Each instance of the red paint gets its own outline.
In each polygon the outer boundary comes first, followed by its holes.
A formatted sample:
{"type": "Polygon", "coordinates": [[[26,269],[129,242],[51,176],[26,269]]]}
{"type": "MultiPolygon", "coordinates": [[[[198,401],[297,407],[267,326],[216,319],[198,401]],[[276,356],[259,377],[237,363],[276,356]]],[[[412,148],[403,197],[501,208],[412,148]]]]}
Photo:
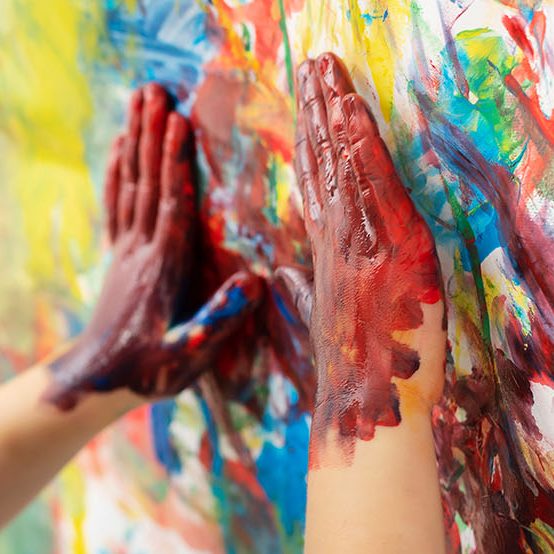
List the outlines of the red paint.
{"type": "Polygon", "coordinates": [[[430,231],[416,210],[396,173],[391,159],[374,120],[363,99],[356,94],[346,69],[334,55],[328,54],[302,64],[298,72],[299,101],[301,114],[298,130],[296,172],[304,192],[306,224],[313,248],[314,278],[314,297],[312,315],[312,335],[319,378],[317,406],[311,434],[322,437],[330,426],[334,426],[350,447],[355,437],[368,440],[374,436],[376,425],[393,426],[400,422],[399,398],[392,377],[410,378],[419,366],[419,353],[393,339],[394,332],[413,330],[422,324],[422,303],[435,304],[442,296],[434,244],[430,231]]]}
{"type": "MultiPolygon", "coordinates": [[[[266,94],[267,83],[252,80],[247,67],[242,71],[236,70],[245,60],[234,60],[235,69],[231,72],[219,59],[207,69],[206,77],[200,86],[191,116],[197,133],[197,142],[207,161],[209,179],[200,209],[200,227],[203,283],[201,296],[206,297],[222,279],[240,269],[255,267],[262,275],[269,276],[281,265],[306,264],[310,258],[303,221],[297,207],[290,203],[284,220],[275,225],[270,222],[265,214],[269,202],[268,175],[270,163],[269,150],[276,147],[284,162],[293,158],[293,121],[289,106],[281,100],[265,106],[264,113],[273,113],[280,124],[270,132],[262,132],[256,119],[240,118],[238,114],[248,110],[253,98],[266,94]],[[229,175],[228,166],[241,168],[238,174],[229,175]],[[246,252],[236,250],[237,245],[251,245],[246,252]]],[[[298,387],[301,405],[306,408],[312,407],[315,390],[315,379],[306,329],[301,325],[292,325],[287,322],[276,303],[274,294],[268,294],[262,312],[268,316],[241,329],[241,338],[228,347],[218,366],[216,378],[226,398],[239,398],[256,413],[260,412],[259,399],[255,391],[277,367],[298,387]],[[254,352],[258,354],[256,364],[252,363],[254,352]],[[265,343],[271,348],[258,348],[265,343]]],[[[271,289],[277,287],[271,279],[271,289]]]]}
{"type": "Polygon", "coordinates": [[[506,14],[502,19],[503,24],[508,31],[510,35],[516,43],[522,50],[526,56],[533,56],[533,48],[529,40],[526,35],[524,22],[516,16],[511,17],[506,14]]]}
{"type": "Polygon", "coordinates": [[[194,269],[195,192],[192,177],[192,135],[188,121],[176,112],[170,112],[168,95],[159,85],[151,84],[133,94],[130,106],[128,131],[124,139],[117,138],[106,181],[106,206],[108,213],[108,228],[114,247],[113,261],[107,275],[91,322],[70,350],[51,364],[55,383],[47,397],[63,409],[73,408],[83,393],[126,387],[142,395],[165,396],[179,392],[209,366],[223,341],[238,328],[244,317],[258,302],[262,291],[259,279],[250,274],[240,273],[229,279],[197,316],[181,329],[177,339],[165,336],[180,289],[194,269]],[[244,308],[223,316],[218,315],[238,290],[244,298],[244,308]]]}

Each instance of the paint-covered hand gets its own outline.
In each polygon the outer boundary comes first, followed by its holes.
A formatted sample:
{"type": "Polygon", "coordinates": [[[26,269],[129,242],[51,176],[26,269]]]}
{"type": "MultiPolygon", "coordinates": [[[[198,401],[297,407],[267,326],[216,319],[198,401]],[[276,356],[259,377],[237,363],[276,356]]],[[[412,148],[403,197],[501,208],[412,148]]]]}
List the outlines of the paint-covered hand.
{"type": "Polygon", "coordinates": [[[63,409],[71,408],[83,393],[90,391],[106,391],[126,387],[141,395],[158,397],[177,393],[189,384],[213,359],[220,345],[243,321],[260,299],[262,288],[259,278],[247,273],[239,273],[230,278],[201,310],[188,322],[167,332],[178,292],[193,268],[192,248],[195,223],[194,192],[191,170],[193,149],[191,129],[187,120],[176,112],[170,112],[168,95],[159,85],[150,84],[132,95],[127,133],[115,141],[107,173],[105,195],[109,236],[113,244],[113,259],[91,322],[69,351],[50,364],[54,377],[54,384],[48,397],[63,409]]]}
{"type": "MultiPolygon", "coordinates": [[[[439,268],[432,236],[398,177],[375,121],[363,99],[358,95],[342,62],[332,54],[324,54],[317,59],[304,62],[297,71],[299,110],[296,151],[296,173],[304,195],[305,222],[312,246],[314,270],[313,299],[308,299],[305,291],[297,294],[301,308],[309,319],[318,372],[318,397],[313,429],[317,434],[333,424],[341,437],[369,439],[374,436],[376,425],[397,426],[408,406],[429,409],[440,396],[443,382],[445,337],[443,326],[443,307],[439,268]],[[430,357],[439,361],[428,365],[430,357]]],[[[295,277],[290,272],[284,279],[292,282],[295,277]]]]}

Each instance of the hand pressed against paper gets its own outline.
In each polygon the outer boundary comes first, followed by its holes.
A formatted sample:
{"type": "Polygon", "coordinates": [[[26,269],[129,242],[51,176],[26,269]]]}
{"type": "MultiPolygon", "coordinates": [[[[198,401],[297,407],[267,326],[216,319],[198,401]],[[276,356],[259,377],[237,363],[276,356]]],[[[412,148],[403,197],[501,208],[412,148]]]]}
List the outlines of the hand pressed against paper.
{"type": "MultiPolygon", "coordinates": [[[[399,179],[375,121],[363,99],[358,95],[343,64],[333,54],[324,54],[317,59],[304,62],[298,69],[299,118],[296,151],[296,172],[304,197],[305,222],[312,246],[314,270],[313,297],[311,304],[310,328],[319,378],[317,404],[313,427],[314,434],[324,434],[331,424],[346,441],[356,437],[367,440],[374,436],[376,425],[396,426],[408,408],[428,410],[438,399],[442,390],[445,341],[441,285],[433,238],[399,179]]],[[[299,294],[304,307],[309,305],[304,294],[299,294]]]]}
{"type": "Polygon", "coordinates": [[[194,267],[192,256],[195,224],[194,189],[192,178],[193,135],[188,121],[176,112],[170,112],[168,95],[159,85],[150,84],[134,93],[131,100],[127,133],[115,141],[107,173],[105,195],[109,233],[113,246],[113,259],[90,324],[67,353],[50,364],[56,380],[48,396],[61,407],[71,408],[82,393],[89,391],[107,391],[124,386],[144,396],[163,396],[177,393],[190,383],[212,360],[221,342],[236,329],[259,299],[261,288],[258,278],[246,273],[236,274],[226,282],[207,305],[190,321],[167,333],[177,295],[194,267]]]}

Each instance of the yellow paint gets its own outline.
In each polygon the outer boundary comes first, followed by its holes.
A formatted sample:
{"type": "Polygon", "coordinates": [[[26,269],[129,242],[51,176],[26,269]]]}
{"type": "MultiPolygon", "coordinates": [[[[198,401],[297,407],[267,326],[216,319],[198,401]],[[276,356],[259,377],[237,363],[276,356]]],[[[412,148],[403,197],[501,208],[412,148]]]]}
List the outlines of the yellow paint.
{"type": "Polygon", "coordinates": [[[409,21],[410,11],[410,4],[408,0],[345,0],[345,2],[326,5],[318,0],[308,0],[295,29],[295,34],[299,36],[299,41],[295,44],[299,61],[310,55],[315,55],[326,50],[332,50],[344,57],[356,81],[361,81],[370,71],[374,89],[377,94],[382,114],[386,122],[391,121],[395,82],[398,75],[397,65],[410,31],[409,21]]]}
{"type": "Polygon", "coordinates": [[[69,288],[74,297],[79,297],[77,274],[93,261],[93,234],[91,222],[97,211],[92,185],[85,161],[85,147],[83,135],[92,115],[92,103],[86,77],[79,68],[79,60],[92,54],[97,41],[93,38],[98,35],[99,8],[82,6],[69,0],[51,0],[47,2],[24,2],[20,0],[4,0],[1,15],[4,23],[0,26],[0,88],[1,92],[0,131],[6,135],[11,144],[10,172],[8,186],[20,210],[26,244],[19,246],[27,249],[26,269],[35,284],[69,288]]]}
{"type": "Polygon", "coordinates": [[[85,484],[82,472],[79,468],[76,463],[71,463],[61,472],[60,479],[63,489],[61,501],[64,511],[71,519],[73,529],[72,554],[87,554],[84,532],[85,506],[84,500],[85,496],[85,484]]]}
{"type": "Polygon", "coordinates": [[[281,155],[277,154],[275,158],[277,166],[277,183],[276,187],[277,191],[277,216],[281,221],[285,221],[288,219],[289,205],[290,192],[294,177],[291,173],[289,165],[285,163],[281,155]]]}

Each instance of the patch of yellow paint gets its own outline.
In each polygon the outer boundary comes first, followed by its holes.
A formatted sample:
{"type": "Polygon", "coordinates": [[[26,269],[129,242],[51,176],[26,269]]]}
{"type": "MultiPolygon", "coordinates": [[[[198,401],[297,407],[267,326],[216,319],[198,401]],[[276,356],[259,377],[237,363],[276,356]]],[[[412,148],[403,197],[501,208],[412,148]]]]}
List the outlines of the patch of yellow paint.
{"type": "Polygon", "coordinates": [[[76,463],[70,463],[61,473],[60,478],[62,489],[62,496],[61,501],[64,509],[64,513],[70,515],[73,526],[72,554],[87,554],[84,531],[85,509],[84,496],[85,498],[85,485],[82,473],[76,463]]]}
{"type": "Polygon", "coordinates": [[[395,82],[398,76],[397,67],[398,58],[409,36],[410,30],[409,20],[410,12],[410,4],[408,0],[349,0],[331,5],[325,5],[317,0],[307,0],[302,16],[295,23],[295,31],[293,35],[300,37],[295,46],[300,61],[309,55],[314,55],[325,50],[331,50],[342,56],[353,75],[355,80],[363,80],[369,72],[372,78],[374,87],[379,99],[379,104],[385,121],[390,121],[393,107],[395,82]]]}
{"type": "Polygon", "coordinates": [[[4,23],[0,27],[0,86],[1,94],[0,129],[12,144],[8,186],[21,211],[23,233],[27,254],[26,269],[35,284],[69,288],[74,297],[79,297],[78,272],[89,266],[93,259],[93,227],[90,222],[95,216],[96,208],[92,185],[85,161],[85,145],[83,135],[92,115],[92,102],[86,77],[79,66],[79,61],[93,54],[100,24],[100,8],[66,0],[52,0],[48,2],[23,2],[19,0],[6,0],[3,4],[4,23]]]}

